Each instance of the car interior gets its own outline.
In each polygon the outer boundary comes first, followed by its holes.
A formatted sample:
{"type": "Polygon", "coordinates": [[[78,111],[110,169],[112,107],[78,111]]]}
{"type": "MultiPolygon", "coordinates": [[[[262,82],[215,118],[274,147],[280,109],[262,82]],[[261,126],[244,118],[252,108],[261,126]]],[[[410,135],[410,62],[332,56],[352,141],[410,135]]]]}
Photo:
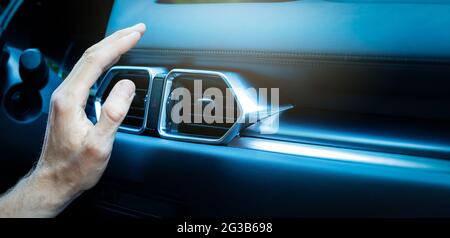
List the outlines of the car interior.
{"type": "Polygon", "coordinates": [[[60,217],[225,218],[421,218],[450,217],[450,30],[450,1],[446,0],[181,0],[86,0],[79,1],[35,0],[0,0],[0,33],[2,50],[0,61],[0,193],[5,192],[32,169],[40,155],[46,130],[51,95],[62,82],[87,48],[116,31],[140,22],[146,23],[148,29],[140,42],[100,78],[91,91],[86,110],[90,120],[97,122],[100,108],[116,81],[126,78],[136,83],[136,96],[116,138],[109,165],[99,184],[82,195],[62,213],[60,217]],[[238,110],[228,123],[206,124],[171,123],[171,91],[182,86],[193,92],[193,79],[202,81],[204,87],[231,88],[238,110]],[[237,124],[256,110],[251,98],[247,98],[241,90],[251,88],[278,89],[280,107],[256,122],[237,124]],[[265,134],[275,119],[277,130],[265,134]]]}

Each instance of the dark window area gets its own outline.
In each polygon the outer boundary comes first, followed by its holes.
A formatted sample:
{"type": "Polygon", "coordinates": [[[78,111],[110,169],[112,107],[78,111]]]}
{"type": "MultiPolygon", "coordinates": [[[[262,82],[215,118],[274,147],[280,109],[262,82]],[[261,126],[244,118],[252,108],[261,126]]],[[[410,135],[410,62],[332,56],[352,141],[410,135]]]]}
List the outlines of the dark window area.
{"type": "Polygon", "coordinates": [[[69,71],[84,51],[87,48],[103,38],[105,33],[109,17],[113,2],[112,0],[91,0],[69,1],[45,0],[30,0],[24,2],[15,15],[5,33],[5,37],[6,43],[10,46],[21,49],[32,48],[39,48],[46,57],[54,61],[55,68],[62,68],[66,71],[69,71]]]}

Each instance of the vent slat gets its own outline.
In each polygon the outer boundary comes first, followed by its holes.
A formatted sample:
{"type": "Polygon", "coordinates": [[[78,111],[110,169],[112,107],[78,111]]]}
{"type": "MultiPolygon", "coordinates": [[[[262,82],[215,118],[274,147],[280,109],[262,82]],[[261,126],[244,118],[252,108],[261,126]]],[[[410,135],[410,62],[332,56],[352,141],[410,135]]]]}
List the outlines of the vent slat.
{"type": "Polygon", "coordinates": [[[127,115],[126,118],[139,119],[144,119],[144,117],[143,116],[139,116],[127,115]]]}
{"type": "Polygon", "coordinates": [[[136,88],[136,94],[132,102],[130,109],[121,126],[124,128],[139,130],[144,126],[145,112],[145,106],[146,106],[150,77],[146,70],[135,69],[125,69],[114,72],[109,84],[104,92],[102,99],[104,103],[104,101],[109,94],[115,84],[121,80],[126,79],[131,81],[135,84],[136,88]]]}
{"type": "Polygon", "coordinates": [[[130,110],[145,111],[145,108],[141,107],[138,107],[132,106],[131,105],[130,110]]]}
{"type": "Polygon", "coordinates": [[[197,75],[184,75],[178,76],[172,79],[172,88],[168,89],[172,91],[178,88],[184,88],[190,91],[191,95],[190,100],[191,110],[187,115],[182,112],[184,116],[188,116],[192,122],[195,122],[195,119],[202,119],[200,123],[182,123],[179,124],[173,123],[170,113],[174,105],[180,101],[172,101],[167,107],[165,111],[167,115],[166,133],[174,135],[181,134],[187,137],[200,138],[218,139],[225,135],[235,123],[238,118],[239,110],[236,99],[232,93],[234,103],[231,105],[226,105],[227,101],[226,100],[228,86],[222,78],[213,76],[199,74],[197,75]],[[215,123],[209,124],[203,119],[214,119],[214,116],[207,116],[200,114],[194,112],[195,106],[200,106],[203,112],[206,106],[212,102],[212,98],[204,97],[204,91],[209,88],[218,88],[223,95],[213,99],[220,100],[224,103],[223,110],[222,123],[215,123]],[[195,87],[195,80],[202,80],[202,92],[194,93],[195,87]],[[233,108],[234,115],[226,115],[226,111],[233,108]],[[233,121],[233,123],[227,123],[227,121],[233,121]]]}
{"type": "Polygon", "coordinates": [[[227,130],[231,127],[227,126],[228,127],[222,126],[215,126],[211,124],[212,125],[208,124],[182,124],[185,126],[193,127],[197,128],[201,129],[199,128],[217,129],[223,130],[227,130]]]}

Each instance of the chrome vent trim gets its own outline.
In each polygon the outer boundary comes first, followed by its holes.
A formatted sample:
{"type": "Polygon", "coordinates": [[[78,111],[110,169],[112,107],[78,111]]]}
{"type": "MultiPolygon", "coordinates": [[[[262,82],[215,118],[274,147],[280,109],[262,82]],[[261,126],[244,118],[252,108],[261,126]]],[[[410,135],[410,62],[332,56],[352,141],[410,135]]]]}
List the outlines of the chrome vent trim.
{"type": "Polygon", "coordinates": [[[97,121],[100,119],[101,110],[103,94],[104,94],[114,76],[123,72],[132,71],[142,71],[148,74],[148,78],[149,80],[148,85],[147,92],[145,96],[144,109],[144,115],[142,125],[141,127],[137,128],[126,126],[120,126],[119,131],[135,134],[141,134],[146,128],[149,110],[149,101],[150,95],[152,88],[153,83],[153,79],[156,75],[165,71],[165,68],[149,67],[125,66],[115,66],[110,69],[105,75],[97,92],[95,98],[94,108],[97,121]]]}
{"type": "Polygon", "coordinates": [[[245,124],[245,120],[247,116],[255,107],[251,107],[257,105],[257,98],[251,98],[244,92],[248,85],[245,84],[245,80],[237,74],[225,72],[211,71],[200,70],[182,69],[174,69],[168,73],[165,80],[163,98],[161,101],[160,113],[160,117],[158,125],[158,132],[162,138],[193,142],[209,144],[227,144],[237,136],[242,128],[245,124]],[[209,77],[213,76],[222,79],[233,94],[240,112],[235,122],[221,138],[217,139],[204,138],[200,137],[184,135],[173,133],[169,133],[166,131],[167,111],[168,100],[169,100],[172,87],[172,83],[174,79],[181,76],[190,76],[209,77]],[[243,105],[249,103],[253,105],[243,105]]]}

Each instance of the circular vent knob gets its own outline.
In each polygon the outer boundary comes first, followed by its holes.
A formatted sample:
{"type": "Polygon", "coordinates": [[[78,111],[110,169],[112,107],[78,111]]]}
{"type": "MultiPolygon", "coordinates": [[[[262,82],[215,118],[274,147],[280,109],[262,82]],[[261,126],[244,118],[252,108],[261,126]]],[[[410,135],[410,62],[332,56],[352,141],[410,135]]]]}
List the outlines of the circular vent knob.
{"type": "Polygon", "coordinates": [[[19,72],[23,82],[28,86],[37,89],[41,89],[47,85],[48,79],[49,69],[42,54],[39,49],[28,49],[21,54],[19,62],[19,72]]]}

